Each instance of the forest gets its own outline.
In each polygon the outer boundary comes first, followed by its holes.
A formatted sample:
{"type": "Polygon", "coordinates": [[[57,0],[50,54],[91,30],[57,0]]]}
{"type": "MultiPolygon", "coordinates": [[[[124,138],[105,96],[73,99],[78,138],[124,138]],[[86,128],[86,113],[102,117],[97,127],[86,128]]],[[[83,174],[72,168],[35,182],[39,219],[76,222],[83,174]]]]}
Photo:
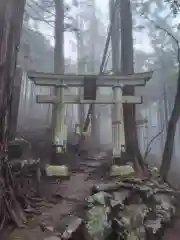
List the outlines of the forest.
{"type": "MultiPolygon", "coordinates": [[[[120,147],[125,149],[124,160],[134,169],[137,178],[146,179],[151,179],[155,171],[163,183],[174,188],[179,188],[179,182],[180,164],[179,160],[180,152],[179,148],[180,136],[180,39],[179,31],[180,27],[180,2],[176,0],[47,0],[1,0],[0,5],[0,134],[1,167],[0,174],[3,183],[2,206],[6,206],[6,210],[0,212],[0,232],[10,219],[19,227],[24,220],[22,202],[27,204],[28,194],[24,193],[19,198],[19,190],[10,169],[11,164],[6,162],[9,157],[9,143],[18,139],[24,139],[29,145],[28,154],[22,156],[29,159],[29,154],[35,158],[35,171],[39,181],[39,170],[42,177],[49,165],[49,155],[52,150],[52,145],[58,146],[56,132],[61,130],[66,137],[66,146],[73,145],[77,140],[77,126],[79,126],[78,146],[83,145],[87,152],[96,151],[101,155],[102,149],[112,153],[114,149],[113,120],[116,105],[106,104],[37,104],[37,95],[55,95],[59,98],[64,94],[82,94],[82,89],[75,87],[61,89],[49,84],[36,86],[28,74],[32,72],[39,72],[53,76],[70,74],[74,75],[103,76],[128,76],[141,73],[153,73],[151,79],[147,81],[145,86],[121,85],[122,97],[142,96],[142,104],[122,104],[124,145],[120,147]],[[61,119],[62,118],[67,129],[61,127],[61,119]],[[58,113],[63,110],[63,116],[58,113]]],[[[95,189],[96,193],[114,191],[114,185],[103,186],[95,189]]],[[[112,94],[110,89],[98,87],[95,93],[108,95],[112,94]]],[[[63,172],[67,170],[70,159],[68,154],[62,164],[63,172]]],[[[135,191],[143,192],[146,187],[150,188],[147,182],[143,189],[135,185],[135,191]]],[[[122,167],[113,160],[108,166],[109,172],[109,166],[122,167]]],[[[78,147],[78,154],[73,153],[73,158],[84,158],[80,155],[78,147]]],[[[122,237],[118,239],[132,239],[122,237]]],[[[131,238],[135,239],[148,239],[146,238],[131,238]]],[[[101,236],[102,240],[106,239],[101,236]]]]}
{"type": "MultiPolygon", "coordinates": [[[[178,37],[179,22],[178,17],[179,9],[176,1],[145,1],[145,3],[140,1],[134,1],[131,3],[132,17],[133,44],[134,50],[134,71],[137,72],[152,70],[154,71],[153,79],[148,83],[145,89],[137,89],[137,94],[143,94],[143,104],[137,107],[137,120],[148,119],[147,123],[138,125],[139,143],[142,154],[149,158],[155,156],[159,166],[160,165],[167,133],[169,119],[173,110],[175,93],[177,89],[178,55],[178,37]],[[151,155],[146,156],[148,150],[151,155]],[[151,142],[155,136],[155,139],[151,142]]],[[[90,1],[79,2],[73,1],[67,1],[65,8],[65,72],[98,73],[102,57],[108,29],[108,1],[106,1],[105,16],[100,3],[96,5],[90,1]],[[93,42],[95,45],[89,48],[89,42],[93,42]]],[[[19,60],[22,66],[26,66],[24,58],[28,55],[28,69],[33,69],[39,71],[52,72],[54,59],[53,55],[54,37],[53,37],[55,25],[54,24],[55,10],[53,1],[51,3],[44,1],[27,1],[25,9],[23,28],[20,47],[19,60]]],[[[109,110],[108,106],[96,106],[96,114],[100,120],[96,120],[95,128],[96,136],[103,144],[111,144],[111,139],[107,137],[111,134],[110,130],[106,134],[103,130],[106,124],[110,124],[109,110]],[[104,123],[100,128],[98,123],[103,118],[104,123]]],[[[179,138],[179,124],[177,123],[173,136],[176,140],[172,143],[173,149],[166,149],[176,162],[179,154],[178,146],[179,138]]],[[[111,46],[108,51],[108,60],[106,66],[106,73],[112,72],[112,53],[111,46]]],[[[44,112],[48,111],[46,105],[44,112]]],[[[169,169],[170,165],[165,168],[169,169]]],[[[26,103],[29,104],[29,99],[26,103]]],[[[78,110],[74,109],[75,113],[78,110]]]]}

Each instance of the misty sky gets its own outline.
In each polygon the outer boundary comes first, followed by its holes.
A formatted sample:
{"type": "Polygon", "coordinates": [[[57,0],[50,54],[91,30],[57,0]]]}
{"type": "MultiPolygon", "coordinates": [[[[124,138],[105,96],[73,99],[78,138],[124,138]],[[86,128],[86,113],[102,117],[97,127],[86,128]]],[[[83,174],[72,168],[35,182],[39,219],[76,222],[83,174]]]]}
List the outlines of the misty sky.
{"type": "MultiPolygon", "coordinates": [[[[142,32],[136,33],[134,35],[135,47],[140,50],[142,51],[143,50],[147,52],[151,53],[153,50],[150,43],[150,40],[147,34],[141,31],[142,32]]],[[[75,43],[72,39],[72,34],[70,33],[66,33],[65,42],[65,56],[69,58],[70,56],[74,61],[76,58],[76,47],[75,43]]],[[[109,11],[108,6],[109,8],[109,0],[96,0],[96,5],[100,10],[102,13],[104,19],[104,23],[107,28],[108,25],[109,11]]]]}
{"type": "MultiPolygon", "coordinates": [[[[76,60],[77,56],[76,51],[77,53],[77,49],[75,37],[73,33],[67,33],[66,31],[65,36],[65,57],[67,58],[71,58],[73,61],[76,60]]],[[[143,50],[147,52],[152,52],[153,50],[150,43],[150,40],[147,34],[143,31],[142,33],[142,31],[138,33],[134,33],[134,37],[135,47],[136,48],[140,50],[143,50]]],[[[108,16],[109,8],[108,10],[109,5],[109,3],[108,5],[109,0],[96,0],[96,5],[100,10],[102,14],[104,22],[104,24],[107,28],[108,24],[108,22],[109,14],[108,16]]],[[[53,36],[53,29],[48,26],[45,24],[43,24],[43,25],[41,28],[42,31],[47,37],[51,42],[53,45],[53,41],[51,37],[50,39],[48,36],[49,35],[53,36]]]]}

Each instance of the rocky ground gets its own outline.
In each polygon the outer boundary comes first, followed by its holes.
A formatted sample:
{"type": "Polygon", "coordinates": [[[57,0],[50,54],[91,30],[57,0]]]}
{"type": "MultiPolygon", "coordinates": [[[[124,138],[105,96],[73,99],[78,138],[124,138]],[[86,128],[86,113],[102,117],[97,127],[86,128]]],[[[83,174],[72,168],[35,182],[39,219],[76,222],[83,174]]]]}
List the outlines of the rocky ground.
{"type": "Polygon", "coordinates": [[[74,169],[72,173],[70,174],[70,178],[65,180],[59,179],[43,179],[41,183],[41,192],[42,200],[40,200],[36,203],[35,212],[28,211],[28,220],[26,224],[21,228],[12,230],[12,228],[5,230],[0,237],[0,239],[7,240],[43,240],[47,237],[52,235],[53,236],[59,233],[59,230],[63,224],[62,221],[67,218],[71,215],[82,217],[84,216],[84,208],[85,200],[90,194],[93,184],[101,182],[101,178],[96,172],[100,165],[96,162],[89,161],[89,164],[83,162],[78,165],[78,170],[74,169]],[[95,169],[95,175],[93,173],[95,169]]]}
{"type": "Polygon", "coordinates": [[[63,180],[59,178],[55,178],[43,177],[41,183],[41,197],[34,197],[31,202],[34,207],[29,209],[25,209],[27,220],[21,227],[12,229],[6,229],[0,237],[1,240],[68,240],[88,240],[92,239],[97,240],[112,240],[121,239],[136,240],[140,239],[145,240],[151,239],[152,240],[178,240],[180,235],[180,225],[178,204],[180,193],[164,183],[160,181],[157,171],[151,169],[149,178],[141,179],[137,178],[131,166],[121,167],[115,166],[111,169],[111,158],[104,153],[100,153],[95,156],[83,159],[79,159],[79,163],[76,168],[72,168],[69,179],[63,180]],[[76,232],[84,221],[87,233],[81,228],[81,234],[73,238],[71,232],[76,232]]]}

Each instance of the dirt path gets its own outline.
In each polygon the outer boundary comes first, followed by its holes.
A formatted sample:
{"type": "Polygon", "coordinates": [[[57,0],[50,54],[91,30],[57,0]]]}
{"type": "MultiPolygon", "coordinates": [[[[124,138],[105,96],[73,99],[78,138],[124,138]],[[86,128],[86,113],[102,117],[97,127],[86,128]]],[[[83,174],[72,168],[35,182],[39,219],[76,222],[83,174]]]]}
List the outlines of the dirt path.
{"type": "Polygon", "coordinates": [[[16,229],[5,239],[2,240],[42,240],[46,237],[54,235],[53,233],[49,232],[43,232],[41,227],[42,223],[50,227],[57,228],[55,229],[60,230],[61,226],[61,221],[66,217],[71,214],[75,214],[77,216],[82,214],[83,204],[84,200],[90,193],[91,188],[93,184],[98,181],[90,179],[89,178],[87,182],[88,171],[83,173],[76,173],[71,176],[69,180],[64,181],[55,186],[56,191],[64,197],[64,201],[63,198],[58,201],[60,202],[49,207],[43,207],[41,210],[42,214],[39,216],[33,218],[28,221],[27,227],[20,229],[16,229]],[[68,198],[69,200],[65,199],[68,198]]]}

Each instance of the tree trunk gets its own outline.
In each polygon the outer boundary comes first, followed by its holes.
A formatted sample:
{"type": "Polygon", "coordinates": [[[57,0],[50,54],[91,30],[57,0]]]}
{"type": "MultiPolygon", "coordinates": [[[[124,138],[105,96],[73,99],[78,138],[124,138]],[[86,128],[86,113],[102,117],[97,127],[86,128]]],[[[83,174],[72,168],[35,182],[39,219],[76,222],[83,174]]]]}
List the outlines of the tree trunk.
{"type": "MultiPolygon", "coordinates": [[[[55,38],[54,58],[54,73],[59,74],[64,74],[64,1],[62,0],[54,0],[55,8],[55,34],[54,32],[55,38]]],[[[54,106],[53,104],[52,119],[52,128],[53,142],[55,142],[55,133],[58,123],[57,116],[58,108],[62,108],[60,104],[55,104],[54,106]]],[[[59,96],[57,97],[61,98],[63,91],[61,88],[54,88],[54,95],[59,96]]]]}
{"type": "Polygon", "coordinates": [[[17,68],[16,71],[15,79],[14,79],[13,96],[11,108],[12,109],[11,111],[10,118],[11,122],[9,127],[10,131],[9,134],[9,138],[10,140],[14,140],[16,136],[17,126],[18,117],[18,113],[20,98],[21,87],[22,77],[22,72],[20,68],[17,68]]]}
{"type": "MultiPolygon", "coordinates": [[[[81,13],[81,2],[79,2],[79,14],[77,18],[77,27],[79,28],[79,32],[76,34],[77,40],[77,49],[78,67],[78,73],[80,74],[84,74],[85,72],[85,65],[83,57],[83,44],[84,46],[83,37],[83,21],[80,13],[81,13]],[[82,28],[82,33],[81,31],[82,28]]],[[[85,115],[85,105],[83,104],[79,104],[78,107],[78,111],[79,121],[80,129],[81,135],[83,131],[83,127],[85,115]]],[[[82,94],[82,88],[79,88],[79,95],[82,94]]]]}
{"type": "MultiPolygon", "coordinates": [[[[120,3],[120,7],[121,29],[121,73],[125,75],[134,73],[134,63],[133,48],[132,25],[132,15],[131,11],[130,0],[121,0],[120,3]]],[[[124,104],[124,120],[125,132],[126,150],[128,155],[133,162],[137,170],[141,170],[140,167],[144,169],[143,159],[139,148],[137,132],[135,114],[135,105],[133,104],[124,104]]],[[[135,91],[134,87],[128,86],[129,87],[124,87],[123,92],[124,95],[134,95],[135,91]]]]}
{"type": "Polygon", "coordinates": [[[114,0],[110,0],[109,6],[110,10],[110,17],[111,21],[114,21],[110,24],[112,24],[111,32],[111,36],[112,54],[112,70],[114,74],[119,74],[120,72],[120,20],[119,16],[120,17],[117,11],[114,12],[115,7],[117,7],[116,1],[114,0]],[[114,17],[113,14],[115,15],[114,17]]]}
{"type": "Polygon", "coordinates": [[[62,0],[54,0],[55,4],[55,17],[56,15],[55,22],[55,41],[54,58],[54,71],[55,73],[64,74],[64,1],[62,0]]]}
{"type": "MultiPolygon", "coordinates": [[[[109,30],[107,36],[104,50],[102,58],[102,62],[101,62],[99,74],[103,74],[104,68],[106,63],[106,59],[108,54],[108,50],[110,42],[111,34],[112,25],[110,22],[109,30]]],[[[93,104],[90,104],[88,110],[88,112],[86,116],[83,128],[83,130],[85,133],[88,129],[88,127],[90,123],[90,117],[92,112],[92,108],[93,104]]]]}
{"type": "Polygon", "coordinates": [[[18,0],[18,2],[13,0],[1,0],[0,3],[0,143],[3,144],[8,140],[9,130],[9,126],[11,121],[10,116],[12,97],[12,93],[14,82],[15,75],[16,71],[16,66],[17,56],[19,48],[21,31],[23,19],[25,0],[18,0]]]}
{"type": "Polygon", "coordinates": [[[174,142],[176,127],[178,121],[180,116],[180,76],[180,68],[179,70],[178,83],[177,88],[177,92],[175,98],[174,105],[170,119],[168,123],[168,126],[166,140],[164,149],[163,153],[162,162],[160,169],[160,175],[162,176],[163,180],[167,180],[168,176],[168,173],[170,169],[172,156],[173,154],[174,142]]]}
{"type": "MultiPolygon", "coordinates": [[[[90,52],[90,62],[89,69],[91,73],[91,74],[95,74],[96,72],[95,60],[96,44],[97,29],[96,18],[96,12],[95,2],[94,0],[90,0],[91,8],[91,15],[90,32],[91,49],[90,52]]],[[[99,136],[97,127],[97,123],[98,119],[96,119],[96,104],[92,104],[91,121],[91,138],[94,140],[91,142],[95,143],[93,147],[93,148],[98,145],[98,140],[99,136]]]]}

